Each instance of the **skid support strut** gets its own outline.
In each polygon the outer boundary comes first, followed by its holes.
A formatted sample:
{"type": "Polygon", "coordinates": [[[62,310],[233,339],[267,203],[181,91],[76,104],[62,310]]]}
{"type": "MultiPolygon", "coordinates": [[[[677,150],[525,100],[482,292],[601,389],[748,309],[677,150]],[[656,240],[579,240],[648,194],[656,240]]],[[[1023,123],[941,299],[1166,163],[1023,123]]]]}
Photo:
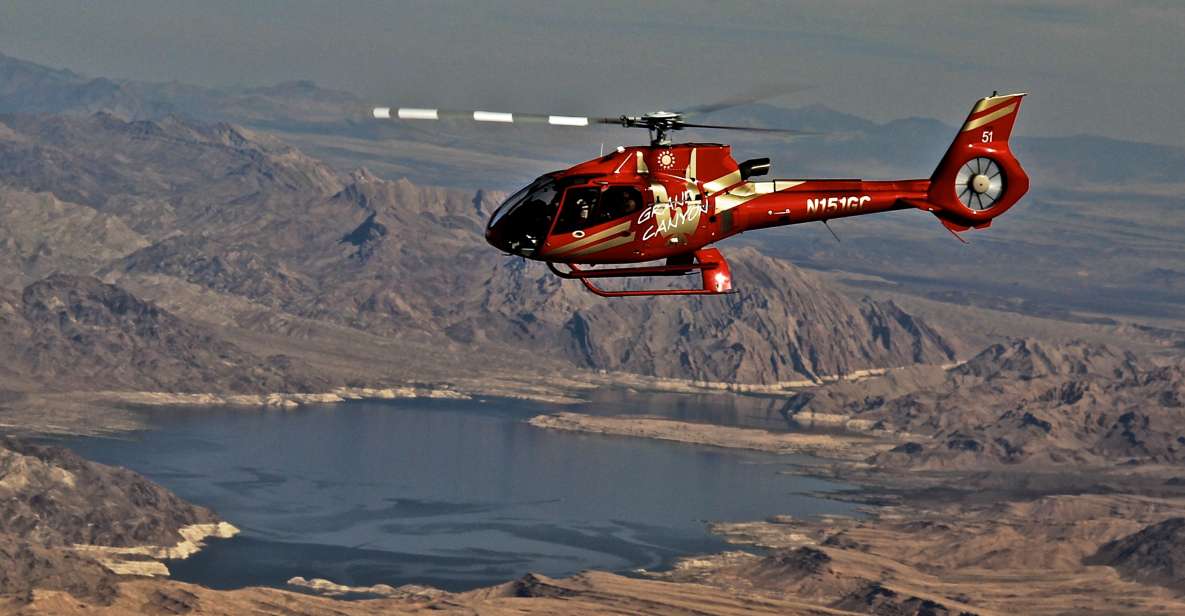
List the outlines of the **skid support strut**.
{"type": "Polygon", "coordinates": [[[589,291],[603,297],[627,297],[677,295],[713,295],[733,293],[731,272],[726,261],[716,248],[697,250],[693,255],[693,260],[687,263],[670,263],[659,266],[648,266],[595,269],[582,269],[572,263],[566,263],[570,271],[561,271],[553,261],[546,263],[552,272],[563,278],[580,280],[589,291]],[[702,288],[694,289],[661,289],[610,291],[602,289],[593,283],[592,279],[690,275],[699,270],[702,277],[702,288]]]}

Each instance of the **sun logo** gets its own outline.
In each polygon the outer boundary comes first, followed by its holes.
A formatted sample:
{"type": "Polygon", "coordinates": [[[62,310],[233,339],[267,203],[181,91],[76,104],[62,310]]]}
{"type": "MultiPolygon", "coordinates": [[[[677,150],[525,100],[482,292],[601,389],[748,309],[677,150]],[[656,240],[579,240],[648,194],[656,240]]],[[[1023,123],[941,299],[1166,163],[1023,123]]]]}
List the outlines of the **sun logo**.
{"type": "Polygon", "coordinates": [[[674,165],[676,161],[674,153],[669,150],[664,150],[658,154],[657,163],[659,167],[665,170],[670,170],[674,165]]]}

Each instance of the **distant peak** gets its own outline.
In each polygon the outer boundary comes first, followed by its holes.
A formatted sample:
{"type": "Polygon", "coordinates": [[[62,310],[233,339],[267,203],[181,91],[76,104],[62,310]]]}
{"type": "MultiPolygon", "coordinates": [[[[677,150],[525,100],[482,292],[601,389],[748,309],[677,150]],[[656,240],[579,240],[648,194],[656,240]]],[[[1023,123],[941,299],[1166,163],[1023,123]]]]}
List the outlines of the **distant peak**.
{"type": "Polygon", "coordinates": [[[312,80],[290,80],[277,83],[270,86],[266,86],[260,89],[275,91],[292,91],[296,90],[311,91],[320,90],[319,86],[312,80]]]}
{"type": "Polygon", "coordinates": [[[101,109],[92,115],[103,124],[125,125],[131,122],[131,118],[126,115],[113,110],[105,109],[101,109]]]}
{"type": "Polygon", "coordinates": [[[352,183],[361,184],[371,183],[379,180],[380,179],[376,176],[365,167],[360,167],[349,173],[349,178],[352,183]]]}
{"type": "Polygon", "coordinates": [[[1003,375],[1025,379],[1056,375],[1112,375],[1130,372],[1140,366],[1135,358],[1105,345],[1077,340],[1061,344],[1053,344],[1029,338],[1016,338],[990,346],[956,370],[961,373],[991,378],[1003,375]]]}
{"type": "Polygon", "coordinates": [[[829,113],[842,114],[842,113],[822,103],[816,102],[800,107],[799,110],[805,111],[823,113],[829,113]]]}

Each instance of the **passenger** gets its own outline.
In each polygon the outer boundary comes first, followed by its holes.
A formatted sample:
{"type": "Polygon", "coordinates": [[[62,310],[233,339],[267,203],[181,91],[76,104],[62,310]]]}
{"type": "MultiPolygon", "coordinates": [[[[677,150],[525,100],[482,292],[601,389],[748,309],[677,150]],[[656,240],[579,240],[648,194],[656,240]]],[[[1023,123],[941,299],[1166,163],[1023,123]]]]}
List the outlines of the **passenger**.
{"type": "Polygon", "coordinates": [[[637,211],[639,206],[632,193],[627,193],[625,199],[625,205],[623,215],[628,215],[633,213],[637,211]]]}

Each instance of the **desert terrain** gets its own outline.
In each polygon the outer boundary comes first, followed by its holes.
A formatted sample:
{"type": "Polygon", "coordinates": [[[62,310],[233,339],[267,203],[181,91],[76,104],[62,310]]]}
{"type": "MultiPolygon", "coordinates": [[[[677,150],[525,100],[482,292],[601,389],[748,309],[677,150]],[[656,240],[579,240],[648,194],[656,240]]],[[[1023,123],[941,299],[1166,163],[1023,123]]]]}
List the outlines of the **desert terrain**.
{"type": "MultiPolygon", "coordinates": [[[[1035,189],[1009,218],[963,247],[931,221],[906,215],[834,225],[843,242],[818,229],[782,229],[725,245],[742,292],[721,299],[605,302],[531,264],[492,253],[481,238],[484,221],[507,192],[538,174],[523,171],[587,158],[586,145],[558,138],[537,149],[530,133],[468,135],[467,146],[400,126],[364,130],[342,111],[358,105],[357,97],[304,82],[226,89],[92,78],[0,55],[0,425],[9,439],[0,451],[1,611],[20,614],[275,613],[1065,614],[1185,612],[1183,568],[1185,355],[1180,215],[1174,173],[1185,150],[1081,137],[1020,140],[1016,152],[1042,185],[1077,189],[1035,189]],[[212,590],[159,577],[158,558],[234,532],[217,514],[123,469],[92,463],[43,441],[54,435],[109,435],[144,428],[136,406],[217,405],[246,409],[354,399],[486,396],[547,401],[556,411],[530,419],[538,429],[818,456],[823,463],[794,469],[859,485],[844,498],[863,504],[860,518],[791,519],[770,510],[768,519],[712,527],[739,550],[686,558],[669,571],[620,574],[592,571],[562,580],[531,574],[495,587],[454,594],[426,587],[343,589],[334,580],[293,582],[288,589],[212,590]],[[779,432],[648,417],[573,414],[566,407],[601,387],[768,398],[795,430],[779,432]]],[[[816,147],[810,160],[774,139],[741,139],[736,148],[766,153],[802,173],[845,172],[877,157],[890,139],[919,154],[890,162],[884,173],[925,174],[954,129],[932,119],[873,123],[822,108],[785,109],[754,104],[729,120],[853,131],[860,136],[816,147]]]]}

